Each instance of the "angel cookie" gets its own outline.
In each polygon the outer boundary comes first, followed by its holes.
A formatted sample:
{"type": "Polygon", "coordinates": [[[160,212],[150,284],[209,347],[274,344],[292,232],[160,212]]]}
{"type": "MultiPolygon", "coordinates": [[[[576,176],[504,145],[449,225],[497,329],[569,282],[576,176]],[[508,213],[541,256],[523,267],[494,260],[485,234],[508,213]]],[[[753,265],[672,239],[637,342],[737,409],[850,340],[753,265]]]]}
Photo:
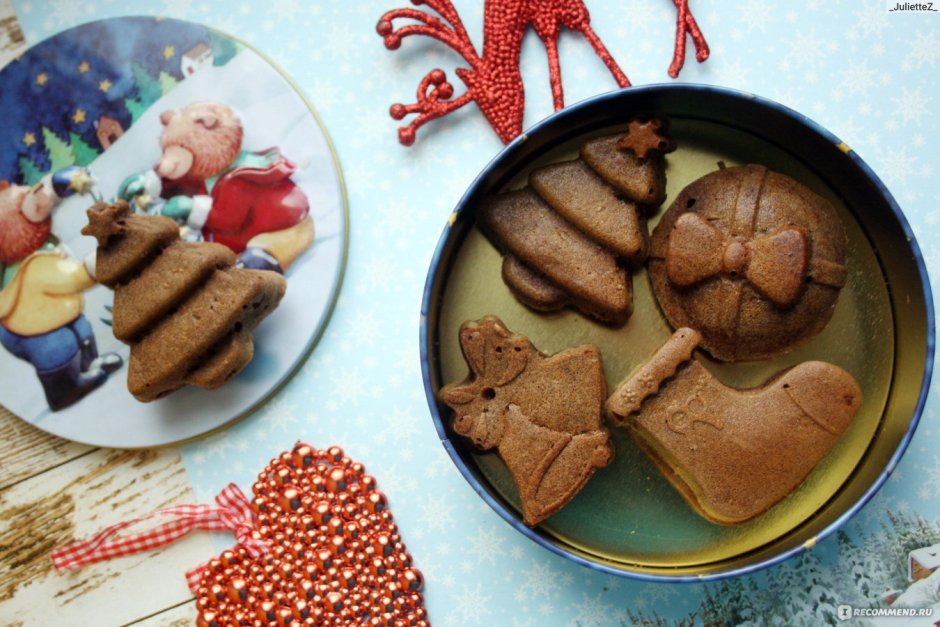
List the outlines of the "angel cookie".
{"type": "Polygon", "coordinates": [[[442,387],[440,397],[454,412],[452,427],[459,434],[470,439],[482,451],[494,449],[509,469],[521,497],[524,523],[533,527],[557,512],[579,492],[597,469],[606,466],[614,457],[608,434],[602,426],[602,408],[607,391],[599,350],[591,345],[570,348],[550,356],[539,352],[525,336],[511,333],[497,317],[488,316],[478,321],[464,323],[460,330],[460,344],[471,371],[467,380],[442,387]]]}

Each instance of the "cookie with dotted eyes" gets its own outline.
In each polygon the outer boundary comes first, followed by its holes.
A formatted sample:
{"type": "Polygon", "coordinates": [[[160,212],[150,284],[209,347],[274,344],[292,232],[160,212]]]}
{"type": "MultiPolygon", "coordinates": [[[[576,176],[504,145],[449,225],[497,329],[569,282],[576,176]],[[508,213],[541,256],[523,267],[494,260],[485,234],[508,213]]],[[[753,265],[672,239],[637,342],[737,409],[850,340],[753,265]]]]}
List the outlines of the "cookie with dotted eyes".
{"type": "Polygon", "coordinates": [[[513,333],[495,316],[488,316],[478,321],[464,322],[459,333],[461,348],[471,370],[467,380],[443,386],[438,396],[453,410],[452,428],[482,451],[495,450],[510,471],[519,493],[525,524],[534,526],[557,512],[579,492],[598,468],[606,466],[614,457],[609,434],[602,426],[602,411],[607,389],[599,351],[593,344],[570,348],[550,356],[539,352],[526,337],[513,333]]]}
{"type": "Polygon", "coordinates": [[[840,291],[848,278],[845,262],[846,233],[832,204],[792,178],[758,165],[723,168],[689,184],[670,206],[652,234],[649,270],[654,293],[663,313],[673,328],[690,327],[702,333],[701,347],[717,359],[729,362],[767,358],[782,354],[819,333],[831,319],[840,291]]]}

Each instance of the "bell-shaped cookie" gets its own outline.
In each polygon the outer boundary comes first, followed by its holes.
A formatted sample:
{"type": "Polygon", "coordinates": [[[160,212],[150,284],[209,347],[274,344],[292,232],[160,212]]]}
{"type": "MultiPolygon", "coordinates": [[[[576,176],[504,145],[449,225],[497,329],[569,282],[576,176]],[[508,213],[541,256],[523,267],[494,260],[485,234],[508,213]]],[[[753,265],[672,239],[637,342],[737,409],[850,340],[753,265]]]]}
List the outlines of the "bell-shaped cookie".
{"type": "Polygon", "coordinates": [[[832,317],[841,288],[847,282],[845,230],[832,204],[793,178],[754,164],[717,170],[689,184],[672,203],[653,232],[649,258],[651,284],[659,306],[673,328],[692,327],[702,334],[701,347],[718,360],[730,362],[768,358],[784,353],[820,332],[832,317]]]}
{"type": "Polygon", "coordinates": [[[602,408],[607,389],[598,348],[590,345],[571,348],[550,356],[540,353],[525,336],[511,333],[497,317],[487,316],[479,321],[464,323],[460,330],[460,344],[471,371],[464,381],[444,386],[438,395],[454,412],[452,427],[455,432],[469,439],[482,451],[495,449],[510,471],[522,501],[523,521],[533,527],[558,511],[579,492],[597,469],[605,466],[614,458],[608,432],[602,426],[602,408]]]}

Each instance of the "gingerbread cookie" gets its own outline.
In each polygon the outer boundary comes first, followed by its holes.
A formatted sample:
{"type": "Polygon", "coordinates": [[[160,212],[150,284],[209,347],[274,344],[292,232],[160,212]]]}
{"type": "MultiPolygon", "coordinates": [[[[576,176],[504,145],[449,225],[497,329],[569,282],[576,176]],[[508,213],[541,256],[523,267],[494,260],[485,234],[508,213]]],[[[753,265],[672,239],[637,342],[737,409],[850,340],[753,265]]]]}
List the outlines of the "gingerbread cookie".
{"type": "Polygon", "coordinates": [[[795,180],[756,164],[722,169],[701,178],[687,186],[668,209],[652,235],[649,267],[653,290],[663,312],[673,328],[688,326],[702,332],[702,347],[718,360],[729,361],[760,359],[783,353],[820,332],[832,316],[840,290],[847,278],[845,263],[846,234],[833,205],[795,180]]]}
{"type": "Polygon", "coordinates": [[[584,142],[580,150],[580,158],[606,182],[622,196],[635,202],[647,210],[659,206],[666,198],[666,184],[664,154],[673,150],[675,146],[667,136],[663,124],[654,129],[656,147],[642,142],[641,137],[649,142],[648,127],[644,127],[642,121],[631,120],[626,134],[608,135],[584,142]]]}
{"type": "Polygon", "coordinates": [[[710,521],[726,525],[743,523],[770,509],[797,488],[840,438],[858,411],[863,397],[859,385],[851,375],[835,365],[817,361],[804,362],[779,374],[760,387],[743,390],[726,387],[692,357],[703,336],[690,328],[680,328],[643,367],[621,384],[606,403],[608,418],[612,424],[626,427],[633,438],[695,510],[710,521]]]}
{"type": "Polygon", "coordinates": [[[673,149],[659,122],[632,120],[626,135],[620,134],[588,141],[581,148],[581,158],[537,168],[529,174],[527,188],[500,194],[487,200],[478,210],[478,224],[505,256],[502,274],[505,282],[518,300],[537,311],[552,311],[570,305],[603,322],[623,324],[632,313],[632,295],[629,275],[625,268],[642,264],[648,254],[648,237],[645,217],[649,208],[642,205],[660,204],[665,196],[664,152],[673,149]]]}
{"type": "Polygon", "coordinates": [[[641,221],[637,203],[624,200],[582,161],[578,160],[550,165],[533,171],[528,178],[530,187],[562,217],[591,239],[621,258],[631,263],[637,263],[646,258],[648,239],[645,223],[641,221]]]}
{"type": "Polygon", "coordinates": [[[187,384],[213,389],[223,385],[248,364],[253,356],[252,329],[276,307],[286,291],[286,280],[275,272],[233,268],[236,256],[223,245],[203,242],[189,243],[180,240],[178,226],[168,218],[132,214],[126,201],[111,205],[100,203],[88,209],[89,223],[81,232],[97,238],[96,276],[99,282],[114,288],[113,325],[115,336],[131,347],[127,388],[138,400],[149,401],[162,397],[187,384]]]}
{"type": "Polygon", "coordinates": [[[554,309],[569,303],[603,321],[624,323],[632,312],[632,294],[629,274],[617,262],[615,255],[589,238],[555,212],[537,195],[528,189],[497,195],[483,205],[478,213],[478,225],[510,256],[515,257],[528,271],[504,269],[504,275],[511,290],[524,302],[540,310],[554,309]],[[539,300],[535,292],[555,292],[549,300],[539,300]]]}
{"type": "Polygon", "coordinates": [[[469,377],[462,382],[443,386],[439,396],[454,412],[452,427],[459,434],[470,439],[482,451],[495,449],[510,471],[520,495],[525,524],[534,526],[557,512],[579,492],[597,469],[606,466],[614,457],[608,434],[602,426],[602,407],[607,391],[599,350],[595,346],[587,345],[568,349],[551,356],[540,353],[525,336],[511,333],[497,317],[487,316],[479,321],[464,323],[460,330],[461,348],[471,370],[469,377]]]}
{"type": "Polygon", "coordinates": [[[537,311],[555,311],[573,303],[566,293],[549,280],[531,269],[513,255],[506,255],[503,261],[501,274],[504,281],[510,287],[517,300],[537,311]]]}

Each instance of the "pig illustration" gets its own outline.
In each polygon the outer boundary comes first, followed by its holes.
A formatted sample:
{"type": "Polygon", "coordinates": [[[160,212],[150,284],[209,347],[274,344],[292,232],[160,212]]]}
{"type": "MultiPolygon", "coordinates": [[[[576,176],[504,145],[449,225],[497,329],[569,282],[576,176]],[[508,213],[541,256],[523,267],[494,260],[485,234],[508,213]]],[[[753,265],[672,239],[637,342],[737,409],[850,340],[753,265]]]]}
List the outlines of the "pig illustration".
{"type": "Polygon", "coordinates": [[[88,175],[82,169],[71,168],[49,177],[32,188],[0,182],[0,268],[3,272],[0,294],[0,344],[13,355],[31,363],[42,385],[50,409],[57,411],[74,403],[104,383],[110,373],[121,367],[123,361],[116,353],[109,353],[99,356],[92,327],[83,314],[83,292],[96,284],[86,265],[62,253],[55,244],[52,234],[52,212],[60,197],[76,189],[68,189],[77,180],[88,175]]]}

